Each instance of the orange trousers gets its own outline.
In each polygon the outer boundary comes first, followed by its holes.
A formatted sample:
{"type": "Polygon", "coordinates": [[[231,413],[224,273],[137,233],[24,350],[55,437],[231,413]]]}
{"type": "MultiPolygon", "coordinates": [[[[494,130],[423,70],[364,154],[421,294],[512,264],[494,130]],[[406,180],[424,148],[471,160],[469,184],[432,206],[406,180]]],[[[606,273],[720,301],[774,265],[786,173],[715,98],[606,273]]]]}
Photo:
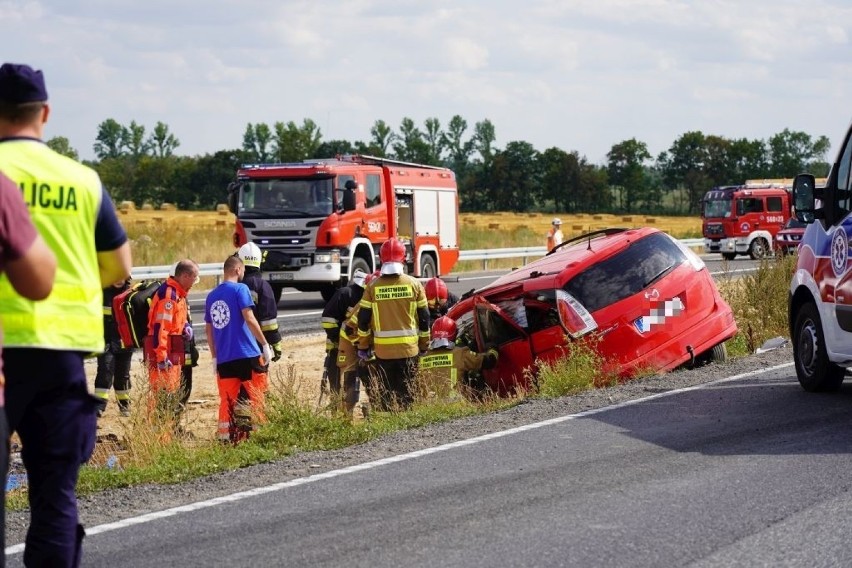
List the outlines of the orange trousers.
{"type": "Polygon", "coordinates": [[[220,400],[218,420],[217,438],[223,442],[237,443],[248,438],[251,430],[256,428],[257,424],[266,422],[265,407],[265,395],[268,389],[268,374],[252,371],[252,378],[248,381],[242,381],[238,378],[216,377],[220,400]],[[247,409],[244,404],[238,402],[241,388],[245,388],[250,405],[247,409]]]}

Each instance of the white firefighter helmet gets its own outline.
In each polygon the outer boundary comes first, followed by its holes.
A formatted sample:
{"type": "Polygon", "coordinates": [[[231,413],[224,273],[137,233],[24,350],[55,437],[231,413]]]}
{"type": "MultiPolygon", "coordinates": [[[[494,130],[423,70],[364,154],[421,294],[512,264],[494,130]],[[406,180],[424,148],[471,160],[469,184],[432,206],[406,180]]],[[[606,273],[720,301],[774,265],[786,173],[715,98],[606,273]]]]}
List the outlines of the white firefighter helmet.
{"type": "Polygon", "coordinates": [[[259,248],[255,243],[250,242],[241,246],[238,252],[238,256],[243,262],[245,266],[250,267],[260,268],[262,256],[261,250],[259,248]]]}

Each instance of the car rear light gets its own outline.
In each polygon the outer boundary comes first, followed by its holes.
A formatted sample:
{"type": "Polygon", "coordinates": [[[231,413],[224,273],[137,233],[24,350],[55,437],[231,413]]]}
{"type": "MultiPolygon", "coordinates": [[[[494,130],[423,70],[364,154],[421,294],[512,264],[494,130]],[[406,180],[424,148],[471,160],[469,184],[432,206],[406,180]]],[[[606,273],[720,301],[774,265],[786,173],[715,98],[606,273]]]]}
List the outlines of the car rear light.
{"type": "Polygon", "coordinates": [[[560,320],[564,328],[571,337],[576,339],[598,328],[597,322],[586,308],[570,294],[563,290],[556,290],[556,296],[557,306],[560,320]]]}

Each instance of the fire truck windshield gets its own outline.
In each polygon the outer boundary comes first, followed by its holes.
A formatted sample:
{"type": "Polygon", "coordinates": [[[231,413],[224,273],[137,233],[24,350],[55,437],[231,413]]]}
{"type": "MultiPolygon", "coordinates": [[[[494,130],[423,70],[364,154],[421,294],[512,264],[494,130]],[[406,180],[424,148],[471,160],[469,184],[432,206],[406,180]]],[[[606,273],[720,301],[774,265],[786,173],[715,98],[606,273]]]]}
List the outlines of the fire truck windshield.
{"type": "Polygon", "coordinates": [[[334,211],[333,202],[332,179],[269,179],[244,181],[240,189],[238,204],[238,217],[243,218],[261,218],[326,217],[334,211]]]}
{"type": "Polygon", "coordinates": [[[732,199],[709,199],[704,201],[704,218],[715,218],[730,217],[732,208],[732,199]]]}

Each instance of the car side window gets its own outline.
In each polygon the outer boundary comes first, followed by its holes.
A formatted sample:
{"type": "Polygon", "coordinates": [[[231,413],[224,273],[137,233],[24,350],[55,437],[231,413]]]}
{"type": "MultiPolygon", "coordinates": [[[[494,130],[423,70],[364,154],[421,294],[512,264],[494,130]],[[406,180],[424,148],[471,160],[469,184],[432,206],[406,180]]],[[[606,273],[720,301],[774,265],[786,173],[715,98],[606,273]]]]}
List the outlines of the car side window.
{"type": "Polygon", "coordinates": [[[578,274],[565,285],[564,289],[580,302],[589,312],[593,312],[631,296],[652,285],[669,272],[687,260],[680,248],[664,233],[654,233],[633,243],[626,249],[615,255],[595,264],[578,274]]]}
{"type": "MultiPolygon", "coordinates": [[[[482,305],[476,307],[476,315],[479,328],[482,339],[485,345],[491,344],[499,345],[524,337],[518,329],[514,327],[503,317],[493,309],[486,306],[482,305]]],[[[520,308],[523,309],[523,305],[520,301],[520,308]]]]}

